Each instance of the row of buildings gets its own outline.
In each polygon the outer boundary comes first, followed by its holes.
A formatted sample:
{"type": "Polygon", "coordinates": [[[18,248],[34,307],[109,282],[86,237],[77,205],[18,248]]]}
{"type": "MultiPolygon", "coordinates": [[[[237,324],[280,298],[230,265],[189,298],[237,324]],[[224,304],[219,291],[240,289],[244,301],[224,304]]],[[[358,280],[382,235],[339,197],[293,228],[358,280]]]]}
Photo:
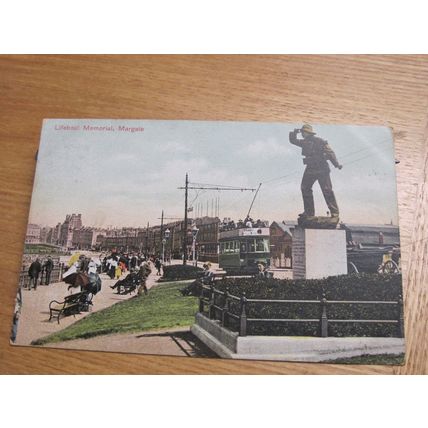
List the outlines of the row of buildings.
{"type": "Polygon", "coordinates": [[[164,252],[166,257],[181,258],[183,250],[183,240],[186,235],[187,252],[191,256],[193,241],[192,228],[197,228],[198,232],[196,246],[198,254],[200,260],[218,260],[218,228],[220,221],[218,217],[204,217],[196,219],[188,219],[187,229],[184,225],[184,220],[176,221],[163,224],[138,228],[125,227],[121,228],[100,228],[83,226],[82,215],[73,213],[66,216],[65,220],[54,227],[44,227],[34,224],[28,224],[25,242],[27,244],[48,244],[60,247],[68,250],[72,249],[106,251],[115,250],[129,252],[139,252],[147,254],[160,254],[164,252]]]}
{"type": "Polygon", "coordinates": [[[82,218],[81,214],[73,214],[67,215],[63,223],[59,223],[54,227],[47,226],[43,227],[39,225],[31,223],[27,225],[27,231],[25,241],[26,244],[50,244],[60,246],[68,249],[73,247],[73,238],[75,231],[83,228],[82,218]]]}
{"type": "MultiPolygon", "coordinates": [[[[184,226],[184,219],[159,225],[136,228],[127,227],[119,228],[106,228],[84,227],[81,214],[71,214],[66,216],[65,220],[52,228],[29,224],[27,229],[26,244],[50,244],[66,249],[79,249],[83,250],[137,252],[148,254],[164,254],[165,258],[183,258],[183,239],[186,239],[187,255],[192,256],[193,235],[192,230],[198,231],[195,243],[195,248],[199,261],[218,261],[219,244],[218,239],[219,231],[222,221],[217,217],[211,217],[207,216],[195,219],[188,219],[187,227],[184,226]]],[[[349,245],[393,245],[399,243],[399,235],[398,226],[390,225],[341,225],[347,232],[347,240],[349,245]]],[[[271,263],[274,267],[283,268],[292,268],[292,243],[293,229],[297,223],[292,221],[273,221],[270,225],[270,249],[271,263]]]]}

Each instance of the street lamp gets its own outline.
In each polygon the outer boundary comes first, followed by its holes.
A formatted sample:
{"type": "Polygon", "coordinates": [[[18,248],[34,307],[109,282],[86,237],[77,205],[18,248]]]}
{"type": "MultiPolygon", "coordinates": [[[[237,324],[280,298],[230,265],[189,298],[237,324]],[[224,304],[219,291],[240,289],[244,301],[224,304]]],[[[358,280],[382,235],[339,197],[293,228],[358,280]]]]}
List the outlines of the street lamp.
{"type": "Polygon", "coordinates": [[[170,236],[170,230],[167,228],[164,233],[164,236],[162,240],[162,262],[164,265],[165,261],[165,245],[170,236]]]}
{"type": "Polygon", "coordinates": [[[196,247],[196,240],[199,229],[195,226],[197,225],[193,225],[192,230],[192,236],[193,240],[192,242],[192,246],[193,262],[194,266],[197,266],[197,262],[195,257],[196,247]]]}

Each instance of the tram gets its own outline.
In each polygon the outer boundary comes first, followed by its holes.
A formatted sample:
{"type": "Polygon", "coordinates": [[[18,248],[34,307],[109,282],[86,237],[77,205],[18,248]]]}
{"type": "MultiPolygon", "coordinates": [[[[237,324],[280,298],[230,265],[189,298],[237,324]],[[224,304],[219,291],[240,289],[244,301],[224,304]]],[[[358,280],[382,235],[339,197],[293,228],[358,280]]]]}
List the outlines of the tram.
{"type": "Polygon", "coordinates": [[[219,231],[219,267],[226,271],[228,275],[253,275],[258,273],[258,264],[262,262],[267,269],[270,265],[270,239],[269,241],[270,231],[267,222],[249,227],[237,227],[227,228],[219,231]]]}

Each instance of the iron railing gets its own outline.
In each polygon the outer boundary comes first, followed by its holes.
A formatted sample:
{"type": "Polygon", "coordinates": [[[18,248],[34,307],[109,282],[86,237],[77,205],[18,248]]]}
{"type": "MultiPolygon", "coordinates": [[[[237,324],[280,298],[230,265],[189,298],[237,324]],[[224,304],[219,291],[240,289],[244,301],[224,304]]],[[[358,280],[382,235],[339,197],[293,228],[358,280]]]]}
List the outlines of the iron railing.
{"type": "MultiPolygon", "coordinates": [[[[50,283],[60,282],[62,279],[62,275],[64,272],[64,263],[55,263],[50,277],[50,283]]],[[[30,279],[28,273],[28,266],[20,269],[19,275],[19,286],[23,288],[28,288],[29,283],[30,279]]],[[[45,285],[46,274],[45,270],[42,270],[38,278],[38,285],[45,285]]]]}
{"type": "Polygon", "coordinates": [[[245,291],[239,296],[232,295],[227,288],[225,291],[218,290],[214,285],[208,286],[202,286],[199,298],[199,312],[204,314],[206,305],[209,319],[220,320],[221,326],[228,327],[230,319],[233,319],[239,323],[239,336],[247,336],[247,327],[249,323],[319,323],[321,337],[328,337],[328,325],[336,323],[374,323],[397,324],[397,337],[404,337],[403,301],[400,295],[397,301],[367,301],[327,300],[324,294],[320,300],[293,300],[271,299],[247,299],[245,291]],[[321,316],[318,318],[248,318],[247,314],[249,303],[274,304],[288,304],[292,303],[307,304],[316,304],[321,306],[321,316]],[[328,318],[328,306],[331,305],[392,305],[397,307],[397,319],[342,319],[328,318]],[[231,310],[231,302],[240,302],[238,314],[231,310]],[[218,302],[218,296],[222,296],[222,303],[218,302]]]}

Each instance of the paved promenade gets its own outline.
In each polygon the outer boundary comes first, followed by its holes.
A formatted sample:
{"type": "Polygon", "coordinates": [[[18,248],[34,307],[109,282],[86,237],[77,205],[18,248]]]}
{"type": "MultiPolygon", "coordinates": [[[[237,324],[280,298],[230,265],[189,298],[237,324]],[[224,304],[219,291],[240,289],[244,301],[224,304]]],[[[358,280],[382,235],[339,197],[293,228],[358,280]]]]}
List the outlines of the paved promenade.
{"type": "MultiPolygon", "coordinates": [[[[136,295],[135,293],[124,295],[119,295],[114,293],[110,286],[114,284],[117,280],[111,280],[106,274],[101,274],[102,284],[102,290],[93,298],[92,312],[83,312],[74,316],[61,317],[59,325],[56,320],[48,321],[49,317],[49,302],[53,300],[62,301],[66,295],[72,293],[67,290],[68,284],[63,282],[53,283],[48,286],[43,285],[39,285],[36,291],[32,290],[23,289],[22,294],[23,302],[21,316],[19,322],[17,338],[15,343],[18,345],[30,345],[31,341],[59,331],[89,314],[100,310],[110,306],[120,301],[128,299],[136,295]]],[[[148,289],[155,285],[160,276],[156,276],[154,267],[152,265],[152,272],[148,278],[146,284],[148,289]]],[[[122,275],[121,280],[125,277],[127,273],[122,275]]],[[[78,292],[76,288],[72,292],[78,292]]]]}
{"type": "Polygon", "coordinates": [[[212,351],[201,341],[191,333],[189,327],[183,328],[170,328],[166,330],[147,331],[139,333],[121,334],[105,335],[87,339],[81,339],[57,343],[48,345],[55,348],[86,350],[95,350],[117,352],[178,356],[192,356],[217,358],[217,355],[212,351]]]}

